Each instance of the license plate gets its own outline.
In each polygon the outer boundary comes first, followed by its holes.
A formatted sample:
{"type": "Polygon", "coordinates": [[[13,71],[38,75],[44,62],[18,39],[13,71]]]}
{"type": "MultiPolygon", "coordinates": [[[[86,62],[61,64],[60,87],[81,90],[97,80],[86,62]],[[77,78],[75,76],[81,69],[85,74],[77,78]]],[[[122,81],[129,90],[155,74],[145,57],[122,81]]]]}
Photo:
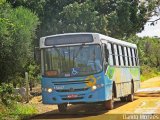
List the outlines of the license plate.
{"type": "Polygon", "coordinates": [[[66,97],[68,98],[77,98],[79,96],[75,94],[71,94],[66,97]]]}

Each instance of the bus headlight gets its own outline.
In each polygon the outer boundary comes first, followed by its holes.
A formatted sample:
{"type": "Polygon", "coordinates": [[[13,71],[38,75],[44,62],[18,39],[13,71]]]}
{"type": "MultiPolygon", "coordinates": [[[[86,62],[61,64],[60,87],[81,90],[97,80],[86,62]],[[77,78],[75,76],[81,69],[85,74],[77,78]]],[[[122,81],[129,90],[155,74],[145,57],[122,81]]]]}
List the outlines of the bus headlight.
{"type": "Polygon", "coordinates": [[[92,85],[92,90],[97,90],[95,89],[100,88],[104,87],[104,84],[97,84],[93,86],[92,85]]]}
{"type": "Polygon", "coordinates": [[[92,90],[96,90],[97,88],[98,87],[94,85],[93,87],[92,85],[92,90]]]}
{"type": "Polygon", "coordinates": [[[48,91],[50,94],[52,92],[52,88],[48,88],[47,92],[48,91]]]}

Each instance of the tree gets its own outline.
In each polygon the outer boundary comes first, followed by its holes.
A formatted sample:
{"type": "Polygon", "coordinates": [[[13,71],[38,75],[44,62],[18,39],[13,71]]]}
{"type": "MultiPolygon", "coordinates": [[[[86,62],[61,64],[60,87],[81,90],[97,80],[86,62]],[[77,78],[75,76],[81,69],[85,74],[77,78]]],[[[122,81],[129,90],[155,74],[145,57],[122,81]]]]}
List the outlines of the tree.
{"type": "Polygon", "coordinates": [[[147,21],[151,15],[150,12],[152,12],[154,10],[155,6],[153,3],[153,1],[148,1],[148,5],[147,2],[139,2],[139,0],[96,0],[96,9],[102,14],[104,14],[108,16],[107,18],[108,22],[108,28],[110,31],[110,36],[118,38],[128,37],[137,33],[138,32],[142,31],[144,29],[144,25],[147,21]]]}
{"type": "Polygon", "coordinates": [[[160,70],[160,53],[159,55],[160,51],[160,40],[156,38],[152,38],[146,37],[142,38],[135,36],[133,36],[128,39],[127,40],[127,41],[137,44],[138,51],[140,63],[140,65],[144,66],[144,65],[156,68],[160,70]]]}
{"type": "MultiPolygon", "coordinates": [[[[86,29],[84,25],[80,26],[80,24],[75,22],[79,22],[79,20],[86,21],[85,23],[90,23],[90,22],[96,26],[97,26],[97,27],[95,28],[100,30],[95,30],[91,29],[91,33],[93,31],[97,31],[113,37],[119,38],[128,37],[137,33],[138,32],[142,31],[144,27],[144,25],[152,14],[156,7],[160,4],[158,0],[150,0],[144,1],[139,2],[139,0],[53,0],[55,1],[49,0],[27,0],[21,1],[23,0],[15,0],[14,2],[11,0],[6,0],[9,1],[15,7],[19,6],[23,6],[30,9],[38,14],[38,15],[40,19],[41,23],[37,32],[37,34],[38,38],[44,36],[52,34],[62,33],[67,31],[68,32],[74,32],[75,30],[76,29],[80,27],[80,29],[75,31],[78,31],[85,32],[86,29]],[[67,25],[66,22],[70,20],[70,24],[72,20],[73,19],[68,17],[67,14],[79,14],[79,18],[78,16],[71,16],[76,18],[72,18],[77,20],[72,24],[67,25]],[[100,24],[98,28],[97,23],[99,21],[94,21],[96,20],[94,19],[100,20],[100,24]],[[86,19],[93,15],[94,17],[95,15],[96,18],[91,17],[91,19],[86,19]],[[104,32],[104,26],[105,28],[106,26],[106,21],[108,21],[107,26],[104,32]],[[87,8],[82,9],[85,4],[87,8]],[[83,13],[83,18],[80,19],[80,18],[83,13]],[[68,11],[74,9],[76,11],[68,11]],[[70,13],[65,13],[66,11],[64,10],[66,10],[70,13]],[[67,18],[64,18],[64,13],[67,18]],[[87,14],[86,14],[82,12],[87,12],[87,14]],[[89,10],[90,11],[85,11],[85,10],[89,10]],[[97,17],[101,18],[97,19],[97,17]],[[78,12],[81,11],[81,13],[78,12]],[[81,28],[84,27],[83,29],[81,28]]],[[[38,39],[35,43],[38,45],[38,39]]]]}
{"type": "Polygon", "coordinates": [[[105,34],[107,34],[107,16],[103,15],[99,15],[97,11],[95,11],[93,3],[89,1],[81,3],[75,2],[64,7],[62,11],[60,13],[59,25],[60,29],[59,28],[59,33],[70,32],[99,32],[105,34]]]}
{"type": "Polygon", "coordinates": [[[30,58],[32,54],[31,49],[32,49],[31,45],[32,41],[35,36],[35,33],[36,27],[38,24],[38,17],[33,13],[29,10],[22,7],[15,8],[11,8],[10,4],[9,4],[5,2],[1,4],[0,5],[0,30],[0,54],[1,52],[0,61],[0,65],[1,63],[0,69],[1,73],[0,78],[2,80],[1,82],[7,81],[9,77],[12,76],[18,72],[24,71],[24,68],[28,61],[28,58],[30,58]]]}

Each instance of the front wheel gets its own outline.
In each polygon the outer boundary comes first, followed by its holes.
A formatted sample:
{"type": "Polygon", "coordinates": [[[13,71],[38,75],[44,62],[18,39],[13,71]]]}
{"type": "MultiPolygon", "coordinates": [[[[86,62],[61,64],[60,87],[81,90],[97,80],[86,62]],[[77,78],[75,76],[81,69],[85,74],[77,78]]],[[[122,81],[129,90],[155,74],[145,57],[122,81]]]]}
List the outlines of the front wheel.
{"type": "Polygon", "coordinates": [[[105,109],[108,110],[112,110],[114,107],[114,101],[112,100],[107,100],[109,101],[105,101],[104,106],[105,104],[105,109]]]}
{"type": "Polygon", "coordinates": [[[112,99],[104,102],[105,109],[108,110],[112,110],[114,107],[114,93],[112,93],[112,99]]]}
{"type": "Polygon", "coordinates": [[[61,104],[58,104],[58,108],[59,112],[66,112],[67,110],[67,104],[65,103],[61,104]]]}

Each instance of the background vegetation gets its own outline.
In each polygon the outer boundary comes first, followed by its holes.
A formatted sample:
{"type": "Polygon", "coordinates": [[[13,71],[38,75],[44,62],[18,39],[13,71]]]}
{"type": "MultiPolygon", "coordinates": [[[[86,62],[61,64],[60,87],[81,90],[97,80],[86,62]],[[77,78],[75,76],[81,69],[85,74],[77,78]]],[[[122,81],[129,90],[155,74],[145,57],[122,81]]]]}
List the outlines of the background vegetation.
{"type": "MultiPolygon", "coordinates": [[[[12,101],[18,101],[17,96],[11,95],[13,87],[20,87],[25,85],[24,78],[24,73],[25,71],[29,72],[30,83],[30,87],[34,86],[38,82],[39,74],[39,63],[35,62],[34,56],[35,46],[39,46],[39,38],[43,36],[54,34],[70,32],[96,32],[127,41],[135,43],[139,46],[138,47],[142,76],[140,77],[144,80],[155,76],[160,75],[160,39],[154,38],[144,37],[146,38],[140,38],[136,36],[136,33],[140,32],[144,29],[144,25],[151,16],[154,15],[156,7],[160,5],[159,0],[148,0],[143,2],[139,2],[139,0],[0,0],[0,87],[0,102],[1,108],[8,105],[12,101]],[[11,87],[7,87],[8,84],[11,87]]],[[[21,108],[18,104],[19,108],[21,108]]]]}

